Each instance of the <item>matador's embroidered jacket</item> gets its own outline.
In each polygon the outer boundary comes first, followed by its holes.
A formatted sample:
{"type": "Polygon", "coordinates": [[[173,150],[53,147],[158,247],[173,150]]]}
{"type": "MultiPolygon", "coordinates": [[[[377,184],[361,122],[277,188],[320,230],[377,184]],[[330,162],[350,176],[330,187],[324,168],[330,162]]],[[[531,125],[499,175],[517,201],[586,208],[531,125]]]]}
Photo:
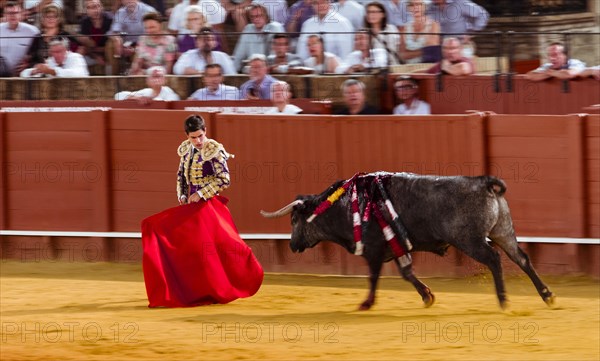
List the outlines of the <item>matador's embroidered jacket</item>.
{"type": "Polygon", "coordinates": [[[188,197],[196,191],[204,200],[209,199],[228,187],[230,183],[230,177],[227,165],[227,160],[230,156],[221,144],[211,139],[207,139],[200,150],[194,148],[189,140],[184,141],[178,148],[178,154],[180,157],[180,162],[177,180],[177,195],[179,200],[183,196],[188,197]]]}

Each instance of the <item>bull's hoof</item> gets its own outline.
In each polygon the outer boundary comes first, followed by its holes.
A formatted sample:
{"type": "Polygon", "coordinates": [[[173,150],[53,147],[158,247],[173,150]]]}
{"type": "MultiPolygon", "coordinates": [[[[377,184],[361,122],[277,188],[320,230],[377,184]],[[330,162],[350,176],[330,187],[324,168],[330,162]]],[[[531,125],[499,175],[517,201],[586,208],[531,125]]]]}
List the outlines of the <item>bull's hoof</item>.
{"type": "Polygon", "coordinates": [[[546,303],[548,307],[554,307],[555,305],[556,298],[554,294],[550,292],[550,293],[544,296],[543,297],[544,302],[546,303]]]}
{"type": "Polygon", "coordinates": [[[424,307],[427,308],[431,307],[435,302],[435,298],[434,294],[429,291],[428,290],[426,297],[425,295],[422,299],[424,303],[424,307]]]}
{"type": "Polygon", "coordinates": [[[500,308],[504,311],[507,311],[510,305],[508,299],[502,299],[504,300],[500,300],[499,303],[500,308]]]}
{"type": "Polygon", "coordinates": [[[359,307],[358,311],[364,311],[368,310],[372,307],[373,303],[368,301],[364,301],[359,307]]]}

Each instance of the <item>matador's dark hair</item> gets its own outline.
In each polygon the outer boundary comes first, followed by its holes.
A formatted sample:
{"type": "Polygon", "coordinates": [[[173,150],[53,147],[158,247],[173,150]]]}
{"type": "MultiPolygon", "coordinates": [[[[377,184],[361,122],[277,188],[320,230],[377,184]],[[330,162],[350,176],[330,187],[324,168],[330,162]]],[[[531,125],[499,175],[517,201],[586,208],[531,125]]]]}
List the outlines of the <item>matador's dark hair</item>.
{"type": "Polygon", "coordinates": [[[184,129],[186,133],[187,134],[201,130],[205,131],[206,127],[204,119],[199,115],[195,114],[190,116],[185,120],[184,125],[184,129]]]}

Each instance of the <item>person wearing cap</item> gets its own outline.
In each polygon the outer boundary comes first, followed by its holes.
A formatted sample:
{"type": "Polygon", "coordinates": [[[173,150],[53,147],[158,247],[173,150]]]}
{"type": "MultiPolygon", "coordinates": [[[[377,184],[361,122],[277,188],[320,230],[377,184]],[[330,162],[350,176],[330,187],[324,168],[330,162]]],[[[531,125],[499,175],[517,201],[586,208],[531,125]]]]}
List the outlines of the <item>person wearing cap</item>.
{"type": "Polygon", "coordinates": [[[430,104],[418,98],[418,91],[419,89],[417,80],[408,76],[399,76],[395,81],[394,86],[396,98],[402,102],[393,109],[393,114],[402,115],[427,115],[431,114],[430,104]]]}
{"type": "Polygon", "coordinates": [[[89,76],[88,68],[85,59],[81,54],[69,51],[69,40],[64,37],[54,37],[49,43],[49,56],[44,63],[40,63],[31,68],[25,69],[20,73],[20,77],[40,77],[44,76],[65,77],[85,77],[89,76]]]}
{"type": "Polygon", "coordinates": [[[289,103],[289,101],[292,96],[289,84],[284,81],[277,81],[271,84],[271,88],[272,96],[271,100],[274,107],[270,109],[264,114],[299,114],[303,112],[303,110],[297,106],[289,103]]]}
{"type": "Polygon", "coordinates": [[[161,66],[154,66],[146,70],[147,74],[146,83],[148,87],[134,92],[124,91],[115,94],[115,100],[126,100],[133,99],[137,100],[142,104],[148,104],[153,101],[175,101],[180,100],[179,95],[169,87],[165,85],[166,81],[165,77],[166,69],[161,66]]]}
{"type": "Polygon", "coordinates": [[[278,80],[267,74],[268,70],[266,56],[262,54],[254,54],[250,57],[249,64],[249,74],[250,80],[242,84],[240,88],[240,99],[271,99],[271,84],[278,80]]]}

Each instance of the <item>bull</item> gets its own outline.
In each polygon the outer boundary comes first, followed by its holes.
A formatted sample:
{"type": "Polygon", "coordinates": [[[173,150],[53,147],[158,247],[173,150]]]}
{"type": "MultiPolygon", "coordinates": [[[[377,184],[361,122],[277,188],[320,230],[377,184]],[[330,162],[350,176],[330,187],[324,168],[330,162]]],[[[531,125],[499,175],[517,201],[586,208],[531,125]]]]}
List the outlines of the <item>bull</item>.
{"type": "MultiPolygon", "coordinates": [[[[489,269],[492,273],[499,305],[504,310],[508,305],[499,253],[491,244],[498,247],[528,275],[544,302],[550,306],[554,303],[555,296],[538,276],[527,255],[518,245],[508,204],[504,196],[506,185],[502,180],[492,176],[430,176],[405,173],[387,173],[383,185],[412,245],[410,252],[421,251],[432,252],[441,256],[445,255],[449,246],[453,246],[489,269]]],[[[325,212],[311,221],[306,221],[318,206],[345,182],[338,181],[321,194],[298,196],[293,202],[274,212],[260,211],[265,218],[280,217],[291,213],[292,228],[290,246],[292,252],[302,252],[306,249],[314,247],[321,241],[333,241],[352,253],[356,251],[350,196],[345,194],[325,212]]],[[[427,308],[434,303],[435,297],[429,288],[414,275],[411,263],[401,265],[385,238],[381,228],[370,221],[362,226],[364,248],[362,254],[369,266],[369,294],[359,308],[365,311],[374,305],[377,285],[383,263],[394,260],[402,277],[414,286],[427,308]]],[[[364,179],[371,179],[381,173],[366,174],[364,179]]],[[[359,207],[364,210],[366,200],[362,196],[359,207]]]]}

